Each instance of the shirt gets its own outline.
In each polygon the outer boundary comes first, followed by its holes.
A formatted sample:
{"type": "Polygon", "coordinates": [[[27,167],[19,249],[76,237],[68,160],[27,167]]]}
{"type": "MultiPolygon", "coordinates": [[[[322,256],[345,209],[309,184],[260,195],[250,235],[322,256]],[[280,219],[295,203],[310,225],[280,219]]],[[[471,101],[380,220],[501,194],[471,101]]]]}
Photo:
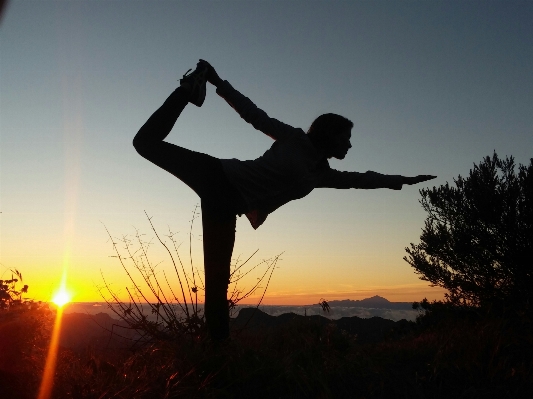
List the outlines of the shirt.
{"type": "Polygon", "coordinates": [[[324,187],[342,189],[354,188],[361,189],[389,188],[398,190],[402,189],[402,175],[386,175],[371,171],[364,173],[340,171],[331,168],[324,153],[315,147],[305,132],[300,128],[293,127],[269,116],[249,99],[233,88],[229,82],[225,81],[217,89],[217,93],[229,103],[246,122],[275,140],[273,144],[262,156],[253,160],[221,159],[224,171],[228,179],[243,197],[250,211],[246,214],[253,228],[257,229],[266,219],[268,214],[290,201],[305,197],[315,188],[324,187]]]}

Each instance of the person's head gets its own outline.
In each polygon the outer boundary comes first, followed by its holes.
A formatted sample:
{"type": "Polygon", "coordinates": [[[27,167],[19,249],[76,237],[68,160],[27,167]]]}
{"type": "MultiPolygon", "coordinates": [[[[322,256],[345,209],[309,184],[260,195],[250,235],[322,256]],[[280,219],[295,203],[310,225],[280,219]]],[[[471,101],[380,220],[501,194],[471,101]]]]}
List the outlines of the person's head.
{"type": "Polygon", "coordinates": [[[353,127],[353,123],[345,117],[332,113],[328,113],[320,116],[313,121],[307,133],[315,146],[324,152],[328,158],[333,157],[339,159],[343,159],[346,155],[351,146],[350,140],[351,136],[351,130],[353,127]]]}

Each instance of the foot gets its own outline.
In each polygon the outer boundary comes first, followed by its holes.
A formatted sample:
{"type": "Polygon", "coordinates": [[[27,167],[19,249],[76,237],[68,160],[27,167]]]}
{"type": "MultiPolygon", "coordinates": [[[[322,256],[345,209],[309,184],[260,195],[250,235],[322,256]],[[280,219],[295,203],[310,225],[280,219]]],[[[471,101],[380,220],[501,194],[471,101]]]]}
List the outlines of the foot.
{"type": "Polygon", "coordinates": [[[197,65],[196,69],[190,73],[190,69],[185,73],[180,81],[180,86],[188,90],[190,94],[189,102],[199,107],[201,107],[205,99],[206,93],[206,81],[208,69],[208,63],[207,66],[204,62],[200,61],[197,65]]]}
{"type": "Polygon", "coordinates": [[[214,85],[217,89],[219,85],[223,82],[221,78],[219,76],[216,71],[211,65],[211,64],[204,60],[200,59],[200,62],[204,63],[207,67],[208,69],[206,77],[207,81],[214,85]]]}

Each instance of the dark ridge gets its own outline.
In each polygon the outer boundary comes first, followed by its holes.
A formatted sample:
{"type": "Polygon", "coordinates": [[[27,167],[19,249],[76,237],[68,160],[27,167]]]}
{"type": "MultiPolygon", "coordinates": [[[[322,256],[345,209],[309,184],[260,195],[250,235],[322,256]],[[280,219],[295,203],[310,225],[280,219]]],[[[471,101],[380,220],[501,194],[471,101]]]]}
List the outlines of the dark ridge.
{"type": "Polygon", "coordinates": [[[245,329],[252,331],[269,331],[293,324],[306,322],[317,325],[323,326],[327,324],[332,324],[351,335],[357,335],[357,342],[366,343],[373,343],[378,342],[393,334],[402,334],[410,331],[415,324],[404,319],[396,322],[378,317],[374,317],[366,319],[355,316],[351,317],[346,317],[336,320],[332,320],[319,315],[304,316],[293,313],[288,313],[275,317],[267,314],[256,308],[242,308],[235,319],[232,320],[232,329],[236,330],[245,329]]]}
{"type": "MultiPolygon", "coordinates": [[[[262,311],[255,308],[242,308],[237,317],[231,320],[231,328],[235,331],[246,330],[253,333],[267,332],[297,324],[305,323],[321,326],[332,324],[351,335],[357,336],[357,341],[363,343],[370,343],[382,341],[386,337],[396,333],[403,333],[411,330],[415,323],[404,320],[396,322],[378,317],[374,317],[366,319],[355,316],[332,320],[319,315],[304,316],[293,313],[287,313],[277,316],[271,316],[262,311]]],[[[76,350],[84,349],[88,345],[94,348],[118,349],[131,347],[135,340],[139,338],[139,333],[127,328],[127,323],[122,320],[118,320],[105,313],[100,313],[93,315],[78,313],[70,313],[63,316],[60,339],[60,346],[76,350]]]]}
{"type": "Polygon", "coordinates": [[[89,345],[96,348],[106,347],[107,348],[126,348],[132,345],[134,339],[138,337],[138,333],[133,330],[127,328],[127,323],[122,320],[113,319],[108,313],[99,313],[95,315],[91,315],[82,313],[70,313],[63,315],[60,338],[60,346],[72,349],[80,349],[89,345]]]}

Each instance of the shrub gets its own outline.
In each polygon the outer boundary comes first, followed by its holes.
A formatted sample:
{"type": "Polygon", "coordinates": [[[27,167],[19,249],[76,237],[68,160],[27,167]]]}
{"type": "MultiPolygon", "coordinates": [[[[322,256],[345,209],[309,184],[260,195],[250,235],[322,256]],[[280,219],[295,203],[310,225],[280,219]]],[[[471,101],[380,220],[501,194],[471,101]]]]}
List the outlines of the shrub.
{"type": "Polygon", "coordinates": [[[421,279],[448,290],[446,297],[451,303],[478,306],[488,308],[502,307],[519,309],[531,312],[533,296],[533,270],[532,266],[533,252],[533,158],[528,166],[519,165],[517,174],[513,157],[500,160],[495,152],[492,158],[488,156],[471,170],[468,177],[454,179],[455,187],[448,185],[420,190],[422,207],[428,214],[420,239],[421,243],[405,249],[409,255],[403,258],[421,275],[421,279]]]}

